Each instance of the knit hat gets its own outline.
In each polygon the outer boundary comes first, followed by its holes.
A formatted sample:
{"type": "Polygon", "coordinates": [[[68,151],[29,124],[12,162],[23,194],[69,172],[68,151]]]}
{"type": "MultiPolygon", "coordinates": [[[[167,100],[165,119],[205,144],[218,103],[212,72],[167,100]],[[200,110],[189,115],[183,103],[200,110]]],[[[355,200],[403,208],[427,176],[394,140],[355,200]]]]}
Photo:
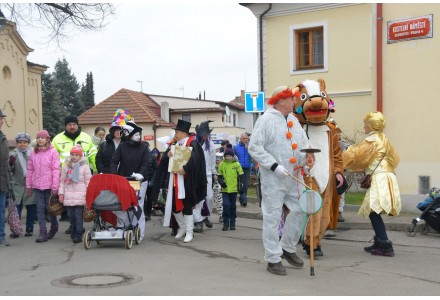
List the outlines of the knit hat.
{"type": "Polygon", "coordinates": [[[27,141],[29,143],[31,142],[31,138],[29,134],[23,132],[21,133],[17,133],[17,134],[15,138],[15,139],[17,143],[20,141],[27,141]]]}
{"type": "Polygon", "coordinates": [[[44,138],[50,138],[50,136],[47,130],[41,130],[37,132],[36,137],[37,138],[41,137],[44,138]]]}
{"type": "Polygon", "coordinates": [[[82,147],[78,144],[77,144],[75,145],[74,145],[70,151],[70,155],[71,154],[75,153],[82,157],[83,155],[83,151],[82,147]]]}
{"type": "Polygon", "coordinates": [[[228,144],[224,152],[224,157],[228,155],[233,156],[234,156],[233,150],[232,149],[232,145],[230,144],[228,144]]]}
{"type": "Polygon", "coordinates": [[[65,126],[66,126],[70,123],[76,123],[78,126],[78,119],[76,115],[69,115],[65,117],[65,126]]]}

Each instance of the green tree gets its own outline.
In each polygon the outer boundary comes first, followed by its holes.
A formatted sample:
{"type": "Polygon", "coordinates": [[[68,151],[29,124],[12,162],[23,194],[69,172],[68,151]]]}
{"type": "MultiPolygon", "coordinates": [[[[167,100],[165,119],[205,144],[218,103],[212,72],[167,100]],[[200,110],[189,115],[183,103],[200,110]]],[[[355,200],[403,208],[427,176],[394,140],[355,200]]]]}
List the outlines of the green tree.
{"type": "Polygon", "coordinates": [[[68,114],[73,114],[79,116],[84,110],[84,104],[80,96],[79,85],[74,74],[72,74],[67,61],[64,57],[62,60],[58,60],[55,66],[53,74],[54,84],[56,91],[60,98],[61,103],[64,107],[64,111],[68,114]]]}
{"type": "Polygon", "coordinates": [[[86,74],[86,81],[85,85],[83,84],[82,83],[81,91],[81,95],[84,106],[84,111],[86,111],[91,108],[95,105],[94,97],[95,95],[93,85],[93,77],[92,72],[86,74]]]}
{"type": "Polygon", "coordinates": [[[62,105],[61,105],[59,96],[56,91],[54,84],[54,81],[51,74],[44,73],[42,76],[42,100],[43,122],[43,128],[47,130],[51,135],[52,137],[64,130],[64,119],[65,113],[62,105]]]}

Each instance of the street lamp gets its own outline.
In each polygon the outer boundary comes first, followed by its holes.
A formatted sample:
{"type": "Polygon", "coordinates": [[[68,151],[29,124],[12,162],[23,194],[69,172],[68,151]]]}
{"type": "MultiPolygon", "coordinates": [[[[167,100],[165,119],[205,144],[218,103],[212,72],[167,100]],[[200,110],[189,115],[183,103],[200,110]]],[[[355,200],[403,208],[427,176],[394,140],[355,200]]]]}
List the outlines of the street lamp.
{"type": "Polygon", "coordinates": [[[137,82],[140,83],[141,87],[140,92],[142,92],[142,87],[143,81],[138,80],[137,82]]]}

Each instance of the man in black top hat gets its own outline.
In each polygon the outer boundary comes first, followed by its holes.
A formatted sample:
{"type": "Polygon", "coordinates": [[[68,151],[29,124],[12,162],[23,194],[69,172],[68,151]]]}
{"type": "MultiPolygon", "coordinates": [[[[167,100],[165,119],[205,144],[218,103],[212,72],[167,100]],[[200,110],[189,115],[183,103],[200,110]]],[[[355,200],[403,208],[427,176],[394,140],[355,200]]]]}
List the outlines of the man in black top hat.
{"type": "Polygon", "coordinates": [[[166,151],[162,157],[157,171],[155,183],[156,187],[168,179],[168,187],[167,200],[164,219],[164,226],[169,226],[170,222],[171,212],[172,212],[179,226],[179,230],[174,238],[181,238],[186,234],[184,242],[190,242],[193,238],[193,230],[194,226],[193,215],[193,207],[206,197],[207,187],[205,159],[202,148],[199,143],[195,140],[195,135],[190,133],[191,123],[183,120],[179,119],[177,125],[174,129],[175,133],[174,141],[166,151]],[[181,146],[192,147],[190,160],[175,173],[168,172],[168,167],[169,161],[173,154],[171,150],[175,146],[181,146]]]}

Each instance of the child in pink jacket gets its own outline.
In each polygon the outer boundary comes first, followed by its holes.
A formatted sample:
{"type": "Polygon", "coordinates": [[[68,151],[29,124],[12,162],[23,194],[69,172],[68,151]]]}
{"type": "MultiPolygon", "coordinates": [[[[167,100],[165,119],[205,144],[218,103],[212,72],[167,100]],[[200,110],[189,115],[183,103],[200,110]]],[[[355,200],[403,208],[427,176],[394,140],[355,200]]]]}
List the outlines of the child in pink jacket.
{"type": "Polygon", "coordinates": [[[42,130],[37,133],[36,140],[36,144],[30,155],[26,180],[26,193],[30,198],[34,193],[37,207],[37,216],[40,229],[39,236],[36,240],[37,243],[45,242],[49,239],[52,239],[58,231],[58,224],[57,217],[52,215],[50,216],[51,222],[51,227],[49,233],[47,232],[46,223],[46,209],[48,205],[49,198],[52,194],[57,195],[60,181],[60,162],[58,153],[50,142],[50,135],[46,130],[42,130]]]}
{"type": "Polygon", "coordinates": [[[75,145],[70,152],[70,157],[66,158],[64,166],[62,170],[59,191],[59,198],[66,208],[70,223],[73,227],[71,234],[71,238],[74,243],[79,243],[82,241],[83,227],[83,211],[86,204],[86,190],[92,175],[86,159],[83,155],[82,149],[80,145],[75,145]]]}

